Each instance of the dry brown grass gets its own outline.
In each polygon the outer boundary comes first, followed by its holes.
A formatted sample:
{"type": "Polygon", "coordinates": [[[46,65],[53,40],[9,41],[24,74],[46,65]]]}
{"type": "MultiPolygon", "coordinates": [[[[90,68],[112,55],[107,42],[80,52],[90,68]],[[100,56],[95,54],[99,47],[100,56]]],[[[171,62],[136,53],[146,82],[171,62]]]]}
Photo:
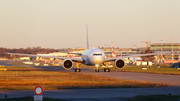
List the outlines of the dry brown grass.
{"type": "MultiPolygon", "coordinates": [[[[5,67],[3,67],[4,68],[7,69],[7,71],[23,71],[24,70],[24,71],[41,71],[44,70],[44,69],[41,68],[34,68],[34,67],[24,66],[22,65],[22,66],[5,66],[5,67]]],[[[2,68],[2,67],[1,68],[2,68]]]]}
{"type": "Polygon", "coordinates": [[[128,80],[121,80],[117,79],[109,78],[104,77],[95,75],[91,75],[76,73],[63,72],[51,71],[0,71],[0,90],[30,90],[34,89],[37,85],[39,85],[43,87],[43,89],[55,89],[74,88],[104,88],[109,87],[107,88],[118,87],[154,87],[169,86],[167,85],[157,84],[145,82],[140,82],[128,80]]]}

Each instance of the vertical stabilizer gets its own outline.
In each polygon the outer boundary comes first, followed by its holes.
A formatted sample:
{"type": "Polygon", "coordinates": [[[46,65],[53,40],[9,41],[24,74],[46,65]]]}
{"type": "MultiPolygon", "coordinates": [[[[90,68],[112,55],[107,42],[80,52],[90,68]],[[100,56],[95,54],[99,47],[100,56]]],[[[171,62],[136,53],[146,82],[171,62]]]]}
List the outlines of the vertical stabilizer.
{"type": "Polygon", "coordinates": [[[87,38],[87,49],[89,49],[89,45],[88,34],[88,26],[86,24],[86,28],[87,38]]]}
{"type": "Polygon", "coordinates": [[[71,58],[72,57],[71,54],[70,55],[68,51],[67,53],[69,58],[70,57],[71,58]]]}
{"type": "Polygon", "coordinates": [[[117,57],[117,56],[113,50],[112,55],[112,57],[117,57]]]}

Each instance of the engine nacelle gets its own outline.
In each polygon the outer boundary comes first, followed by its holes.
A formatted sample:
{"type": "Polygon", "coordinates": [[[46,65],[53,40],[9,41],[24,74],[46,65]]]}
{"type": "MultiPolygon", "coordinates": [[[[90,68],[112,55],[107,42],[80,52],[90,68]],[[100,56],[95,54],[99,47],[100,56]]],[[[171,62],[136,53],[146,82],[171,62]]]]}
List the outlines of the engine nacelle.
{"type": "Polygon", "coordinates": [[[69,70],[73,67],[73,61],[70,59],[65,59],[64,61],[63,59],[62,65],[64,69],[69,70]]]}
{"type": "Polygon", "coordinates": [[[115,61],[115,65],[114,63],[116,69],[122,69],[125,65],[125,64],[124,60],[120,59],[116,59],[115,61]]]}

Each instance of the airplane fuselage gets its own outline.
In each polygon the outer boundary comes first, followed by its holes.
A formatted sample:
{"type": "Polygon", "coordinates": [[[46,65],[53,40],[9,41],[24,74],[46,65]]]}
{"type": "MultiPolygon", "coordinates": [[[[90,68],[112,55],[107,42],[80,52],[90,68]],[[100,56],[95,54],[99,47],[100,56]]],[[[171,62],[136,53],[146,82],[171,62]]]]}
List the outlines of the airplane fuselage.
{"type": "Polygon", "coordinates": [[[103,63],[105,59],[105,55],[103,51],[100,49],[96,48],[94,49],[85,49],[87,50],[83,51],[82,56],[82,58],[84,62],[82,62],[86,65],[99,65],[103,63]]]}

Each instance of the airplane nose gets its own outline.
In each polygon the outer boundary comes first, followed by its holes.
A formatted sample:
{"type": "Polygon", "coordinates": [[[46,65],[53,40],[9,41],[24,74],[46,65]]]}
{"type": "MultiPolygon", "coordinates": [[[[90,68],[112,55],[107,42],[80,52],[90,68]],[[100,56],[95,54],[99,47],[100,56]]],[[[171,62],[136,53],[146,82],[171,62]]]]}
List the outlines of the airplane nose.
{"type": "Polygon", "coordinates": [[[92,63],[95,64],[99,64],[103,63],[103,57],[93,57],[92,59],[92,63]]]}

